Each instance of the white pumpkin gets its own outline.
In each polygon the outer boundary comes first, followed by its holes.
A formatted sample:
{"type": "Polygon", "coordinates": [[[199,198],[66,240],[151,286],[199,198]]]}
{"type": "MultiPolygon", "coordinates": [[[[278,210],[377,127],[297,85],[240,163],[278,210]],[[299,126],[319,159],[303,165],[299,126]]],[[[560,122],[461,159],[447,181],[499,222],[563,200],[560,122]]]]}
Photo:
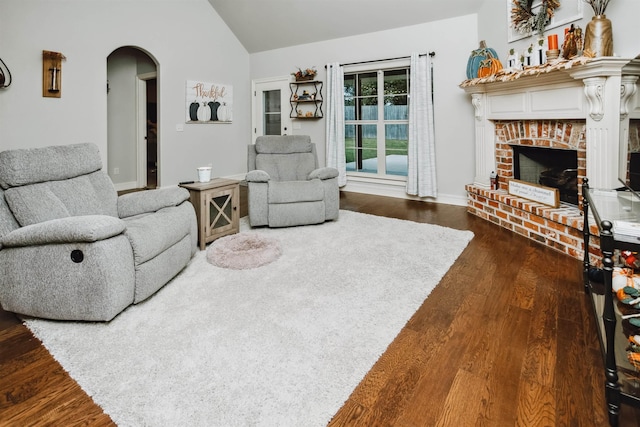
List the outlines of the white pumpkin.
{"type": "Polygon", "coordinates": [[[204,102],[203,101],[199,107],[198,106],[197,115],[198,121],[209,121],[211,118],[211,110],[209,106],[204,102]]]}
{"type": "Polygon", "coordinates": [[[225,102],[223,102],[218,109],[217,113],[219,121],[230,121],[231,119],[229,108],[227,107],[225,102]]]}

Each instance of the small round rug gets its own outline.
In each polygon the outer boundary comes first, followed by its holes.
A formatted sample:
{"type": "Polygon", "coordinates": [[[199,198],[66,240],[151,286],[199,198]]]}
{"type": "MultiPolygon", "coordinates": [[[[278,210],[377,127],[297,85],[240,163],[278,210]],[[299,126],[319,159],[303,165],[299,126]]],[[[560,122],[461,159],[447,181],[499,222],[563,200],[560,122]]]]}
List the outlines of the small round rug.
{"type": "Polygon", "coordinates": [[[207,248],[207,261],[212,264],[219,267],[239,270],[259,267],[271,263],[280,257],[281,253],[280,243],[277,239],[261,236],[255,233],[240,233],[223,237],[216,240],[207,248]]]}

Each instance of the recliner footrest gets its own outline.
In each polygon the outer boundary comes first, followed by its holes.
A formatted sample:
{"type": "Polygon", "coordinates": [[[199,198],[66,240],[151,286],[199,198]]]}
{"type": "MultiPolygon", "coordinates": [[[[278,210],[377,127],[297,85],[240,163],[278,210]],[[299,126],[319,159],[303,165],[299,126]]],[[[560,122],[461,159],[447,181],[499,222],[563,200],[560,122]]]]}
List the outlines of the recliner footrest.
{"type": "Polygon", "coordinates": [[[281,182],[273,181],[269,182],[269,189],[268,200],[269,204],[276,204],[319,201],[324,200],[324,190],[322,186],[322,182],[318,179],[306,181],[285,181],[281,182]]]}

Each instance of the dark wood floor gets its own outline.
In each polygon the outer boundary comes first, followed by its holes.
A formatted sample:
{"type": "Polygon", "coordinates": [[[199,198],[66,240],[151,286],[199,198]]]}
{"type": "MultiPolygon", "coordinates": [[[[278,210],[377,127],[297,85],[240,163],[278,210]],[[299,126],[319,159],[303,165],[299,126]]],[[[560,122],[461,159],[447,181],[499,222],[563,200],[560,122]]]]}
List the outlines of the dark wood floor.
{"type": "MultiPolygon", "coordinates": [[[[331,426],[606,426],[607,422],[603,386],[603,365],[593,317],[582,287],[580,262],[555,252],[466,213],[465,207],[431,204],[351,193],[342,193],[341,208],[378,215],[438,224],[454,228],[472,230],[476,236],[440,283],[360,384],[332,421],[331,426]]],[[[0,425],[81,425],[104,426],[114,425],[52,358],[39,342],[12,314],[0,310],[0,425]]],[[[620,426],[640,427],[640,411],[623,406],[620,426]]]]}

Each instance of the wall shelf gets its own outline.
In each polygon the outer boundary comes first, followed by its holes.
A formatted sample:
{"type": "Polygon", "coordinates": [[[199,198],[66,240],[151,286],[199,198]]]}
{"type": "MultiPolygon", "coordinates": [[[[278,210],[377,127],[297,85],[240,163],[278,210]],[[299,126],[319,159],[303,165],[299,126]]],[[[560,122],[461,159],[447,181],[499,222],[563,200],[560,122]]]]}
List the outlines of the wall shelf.
{"type": "Polygon", "coordinates": [[[290,103],[291,107],[290,118],[301,119],[318,119],[323,117],[322,105],[323,101],[322,94],[323,82],[315,80],[304,80],[289,83],[291,93],[290,98],[290,103]]]}

